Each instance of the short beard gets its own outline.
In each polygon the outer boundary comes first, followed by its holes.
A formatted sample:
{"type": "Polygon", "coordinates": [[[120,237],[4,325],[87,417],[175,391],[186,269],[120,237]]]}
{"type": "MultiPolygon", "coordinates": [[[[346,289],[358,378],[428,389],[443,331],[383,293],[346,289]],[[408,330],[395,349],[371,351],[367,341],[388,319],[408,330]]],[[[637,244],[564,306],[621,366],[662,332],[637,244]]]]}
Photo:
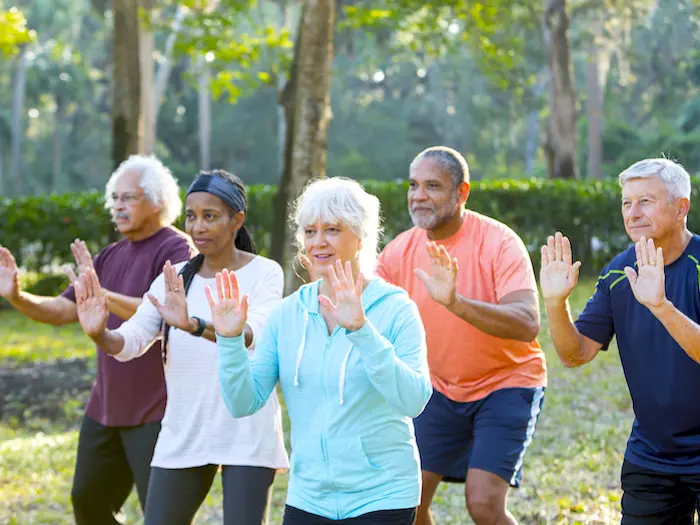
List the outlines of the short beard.
{"type": "Polygon", "coordinates": [[[434,230],[447,223],[454,216],[458,203],[456,195],[450,201],[439,208],[432,214],[429,216],[416,216],[409,210],[413,224],[418,228],[428,230],[434,230]]]}

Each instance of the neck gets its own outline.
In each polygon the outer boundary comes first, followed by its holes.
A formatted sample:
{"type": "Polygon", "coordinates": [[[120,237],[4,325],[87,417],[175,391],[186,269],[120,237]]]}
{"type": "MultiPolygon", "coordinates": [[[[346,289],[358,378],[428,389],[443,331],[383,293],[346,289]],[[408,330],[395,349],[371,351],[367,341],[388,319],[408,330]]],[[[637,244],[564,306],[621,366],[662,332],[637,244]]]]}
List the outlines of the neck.
{"type": "Polygon", "coordinates": [[[201,270],[201,272],[207,276],[213,276],[225,268],[232,271],[240,269],[247,261],[246,253],[238,249],[234,245],[218,253],[205,255],[201,270]]]}
{"type": "Polygon", "coordinates": [[[165,227],[159,220],[157,222],[150,224],[145,225],[145,226],[137,231],[126,233],[123,236],[132,242],[136,242],[144,240],[149,238],[165,227]]]}
{"type": "Polygon", "coordinates": [[[671,264],[681,256],[687,247],[692,237],[692,233],[688,230],[687,226],[682,229],[674,232],[663,238],[658,240],[658,242],[655,240],[656,247],[662,248],[664,261],[665,265],[671,264]]]}
{"type": "Polygon", "coordinates": [[[427,231],[427,235],[430,240],[442,240],[450,237],[456,234],[459,230],[462,224],[463,216],[465,211],[461,206],[457,213],[444,223],[434,228],[427,231]]]}

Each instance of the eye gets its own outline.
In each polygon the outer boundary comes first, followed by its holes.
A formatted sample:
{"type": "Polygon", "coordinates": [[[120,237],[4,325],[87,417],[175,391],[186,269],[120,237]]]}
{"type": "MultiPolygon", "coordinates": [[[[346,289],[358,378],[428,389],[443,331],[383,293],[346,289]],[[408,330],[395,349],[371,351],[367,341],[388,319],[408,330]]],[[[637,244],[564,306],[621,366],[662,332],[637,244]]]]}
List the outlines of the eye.
{"type": "Polygon", "coordinates": [[[439,185],[435,183],[429,183],[428,186],[429,189],[438,189],[439,187],[439,185]]]}
{"type": "Polygon", "coordinates": [[[409,188],[414,189],[418,186],[417,185],[415,182],[411,181],[409,183],[409,188]]]}
{"type": "Polygon", "coordinates": [[[308,235],[312,235],[314,232],[314,230],[310,229],[305,229],[304,232],[304,234],[308,236],[308,235]]]}
{"type": "Polygon", "coordinates": [[[643,199],[641,199],[640,202],[642,204],[647,204],[651,202],[649,199],[645,198],[643,199]]]}
{"type": "Polygon", "coordinates": [[[187,212],[186,215],[186,220],[193,220],[194,218],[194,214],[190,212],[187,212]]]}
{"type": "Polygon", "coordinates": [[[217,217],[214,214],[208,213],[206,214],[205,215],[205,219],[211,221],[209,220],[213,220],[217,217]]]}

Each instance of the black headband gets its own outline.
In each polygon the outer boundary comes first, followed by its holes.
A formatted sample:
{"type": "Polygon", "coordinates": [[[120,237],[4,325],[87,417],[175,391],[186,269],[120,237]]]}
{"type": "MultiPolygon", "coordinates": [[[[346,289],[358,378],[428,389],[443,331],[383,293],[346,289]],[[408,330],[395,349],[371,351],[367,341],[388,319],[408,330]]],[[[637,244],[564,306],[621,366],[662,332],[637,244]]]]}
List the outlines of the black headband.
{"type": "Polygon", "coordinates": [[[245,199],[240,189],[236,185],[221,177],[207,174],[198,176],[188,189],[186,195],[197,192],[206,192],[221,198],[226,204],[236,212],[246,211],[246,206],[245,199]]]}

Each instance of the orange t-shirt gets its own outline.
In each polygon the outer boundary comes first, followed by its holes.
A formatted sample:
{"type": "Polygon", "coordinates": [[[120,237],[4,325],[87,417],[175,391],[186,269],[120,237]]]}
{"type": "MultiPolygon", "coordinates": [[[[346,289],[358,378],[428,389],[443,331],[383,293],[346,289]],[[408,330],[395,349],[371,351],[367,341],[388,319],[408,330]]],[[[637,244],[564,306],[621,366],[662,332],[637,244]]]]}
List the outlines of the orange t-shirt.
{"type": "MultiPolygon", "coordinates": [[[[432,299],[424,285],[414,274],[414,269],[421,268],[431,274],[431,261],[426,249],[427,233],[424,229],[413,228],[396,237],[380,255],[377,274],[387,281],[405,289],[418,306],[427,334],[428,359],[433,387],[451,399],[460,402],[469,402],[482,399],[495,390],[514,387],[538,387],[547,385],[545,355],[536,340],[528,343],[491,336],[469,324],[432,299]]],[[[538,290],[531,261],[523,241],[507,226],[495,220],[471,211],[466,211],[460,229],[451,237],[440,241],[451,255],[459,260],[456,291],[466,298],[495,304],[509,293],[522,290],[538,290]]]]}

